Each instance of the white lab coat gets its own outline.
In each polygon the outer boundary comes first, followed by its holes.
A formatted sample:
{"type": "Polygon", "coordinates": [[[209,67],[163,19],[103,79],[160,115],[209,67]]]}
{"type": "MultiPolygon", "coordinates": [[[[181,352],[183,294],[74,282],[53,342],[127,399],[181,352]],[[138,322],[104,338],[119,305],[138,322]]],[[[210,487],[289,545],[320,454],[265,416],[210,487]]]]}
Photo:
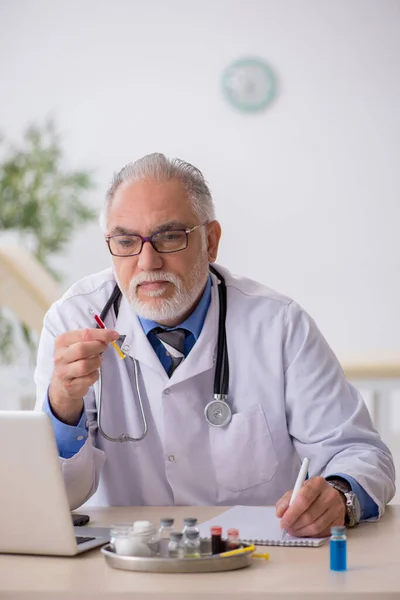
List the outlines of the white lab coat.
{"type": "MultiPolygon", "coordinates": [[[[232,422],[225,428],[210,427],[205,420],[204,407],[212,398],[216,353],[219,307],[216,280],[213,275],[212,299],[200,337],[186,359],[169,379],[127,301],[123,297],[117,320],[112,309],[105,320],[107,326],[126,336],[122,350],[139,361],[139,383],[148,425],[148,435],[138,443],[117,443],[108,441],[99,434],[96,421],[98,392],[97,383],[84,398],[90,434],[82,449],[70,459],[60,459],[71,508],[77,508],[92,496],[91,505],[273,505],[282,494],[293,487],[301,460],[305,455],[311,459],[309,476],[345,473],[355,478],[378,504],[380,515],[394,494],[394,467],[390,453],[373,427],[367,410],[359,394],[346,380],[336,358],[309,315],[294,302],[252,280],[232,276],[227,270],[216,266],[227,280],[227,311],[226,326],[230,368],[229,401],[233,414],[232,422]]],[[[47,312],[40,341],[35,379],[37,384],[37,409],[41,410],[52,373],[54,338],[65,331],[94,326],[91,310],[100,313],[116,284],[111,269],[80,280],[47,312]]],[[[136,437],[142,433],[142,427],[131,359],[122,360],[110,345],[104,354],[102,428],[114,438],[124,432],[136,437]]]]}

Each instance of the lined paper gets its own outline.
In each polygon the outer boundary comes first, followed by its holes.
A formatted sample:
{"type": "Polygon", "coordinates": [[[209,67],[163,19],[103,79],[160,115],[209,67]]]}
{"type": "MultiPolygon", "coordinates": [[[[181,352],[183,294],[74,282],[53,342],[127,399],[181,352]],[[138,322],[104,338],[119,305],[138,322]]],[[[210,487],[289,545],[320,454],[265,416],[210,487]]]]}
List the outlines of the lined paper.
{"type": "Polygon", "coordinates": [[[317,547],[321,545],[330,538],[306,538],[292,537],[288,533],[283,541],[280,525],[280,519],[276,518],[275,507],[244,506],[238,505],[209,520],[199,525],[200,537],[210,537],[210,527],[215,525],[223,527],[223,537],[226,537],[226,530],[233,527],[239,529],[239,536],[241,540],[259,545],[293,546],[300,547],[317,547]]]}

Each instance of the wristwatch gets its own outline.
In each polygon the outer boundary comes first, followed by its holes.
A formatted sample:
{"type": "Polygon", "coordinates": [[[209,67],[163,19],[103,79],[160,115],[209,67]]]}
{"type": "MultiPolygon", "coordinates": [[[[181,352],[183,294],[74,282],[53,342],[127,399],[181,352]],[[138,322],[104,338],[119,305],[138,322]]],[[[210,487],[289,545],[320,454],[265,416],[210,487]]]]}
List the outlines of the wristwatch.
{"type": "Polygon", "coordinates": [[[325,481],[344,496],[345,500],[345,506],[346,510],[345,523],[346,527],[353,527],[359,523],[361,518],[361,509],[359,500],[356,494],[352,490],[350,484],[345,479],[336,477],[328,477],[325,481]]]}

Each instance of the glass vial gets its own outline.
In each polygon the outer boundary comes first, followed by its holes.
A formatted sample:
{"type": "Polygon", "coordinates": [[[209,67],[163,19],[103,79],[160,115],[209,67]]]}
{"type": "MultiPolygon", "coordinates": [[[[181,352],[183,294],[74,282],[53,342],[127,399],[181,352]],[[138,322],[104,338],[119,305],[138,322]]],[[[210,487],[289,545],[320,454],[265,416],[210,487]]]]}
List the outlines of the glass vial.
{"type": "Polygon", "coordinates": [[[160,521],[159,536],[160,540],[168,540],[170,539],[170,535],[173,530],[174,519],[170,518],[162,518],[160,521]]]}
{"type": "Polygon", "coordinates": [[[347,570],[347,547],[346,526],[337,526],[331,528],[330,547],[330,569],[333,571],[343,571],[347,570]]]}
{"type": "Polygon", "coordinates": [[[227,534],[226,549],[228,550],[232,550],[236,549],[240,547],[239,532],[239,530],[235,528],[230,528],[227,530],[227,534]]]}
{"type": "Polygon", "coordinates": [[[200,558],[200,539],[199,532],[191,530],[186,532],[186,538],[184,542],[184,554],[186,558],[200,558]]]}
{"type": "Polygon", "coordinates": [[[184,521],[184,526],[182,531],[184,538],[186,540],[187,532],[191,531],[195,531],[199,533],[199,530],[197,526],[197,518],[185,518],[184,521]]]}
{"type": "Polygon", "coordinates": [[[174,531],[170,533],[170,538],[168,546],[168,556],[171,558],[184,558],[184,552],[183,533],[178,531],[174,531]]]}

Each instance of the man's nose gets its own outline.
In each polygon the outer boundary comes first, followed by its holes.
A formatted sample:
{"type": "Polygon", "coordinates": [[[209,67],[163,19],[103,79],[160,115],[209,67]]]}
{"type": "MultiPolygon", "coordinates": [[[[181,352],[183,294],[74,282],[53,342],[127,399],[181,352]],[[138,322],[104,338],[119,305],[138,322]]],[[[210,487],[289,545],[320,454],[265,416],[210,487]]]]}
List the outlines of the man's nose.
{"type": "Polygon", "coordinates": [[[162,255],[156,251],[153,247],[150,242],[145,242],[144,244],[138,260],[138,267],[143,271],[148,271],[162,268],[163,262],[162,255]]]}

